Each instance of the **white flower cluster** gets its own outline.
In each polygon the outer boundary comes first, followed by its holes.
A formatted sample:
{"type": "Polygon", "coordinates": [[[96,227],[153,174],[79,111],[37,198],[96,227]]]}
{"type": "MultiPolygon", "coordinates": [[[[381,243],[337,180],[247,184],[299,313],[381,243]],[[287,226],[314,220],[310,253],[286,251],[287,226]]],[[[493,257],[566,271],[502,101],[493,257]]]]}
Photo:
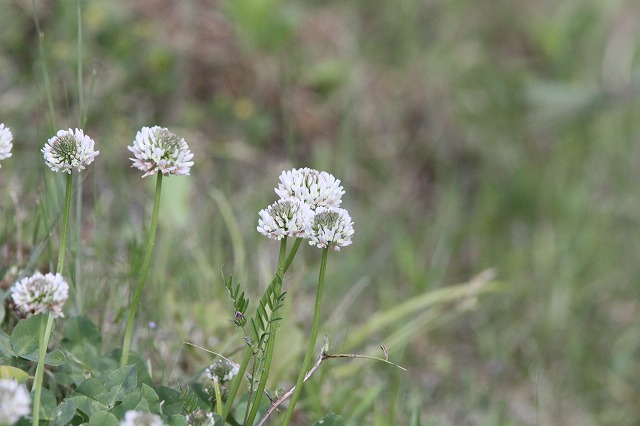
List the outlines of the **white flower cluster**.
{"type": "Polygon", "coordinates": [[[30,277],[23,278],[12,287],[11,291],[11,295],[16,308],[20,314],[27,316],[44,313],[51,313],[55,317],[63,317],[63,308],[68,296],[69,287],[60,273],[56,274],[48,273],[44,275],[38,272],[30,277]]]}
{"type": "Polygon", "coordinates": [[[12,155],[11,151],[13,144],[12,145],[13,135],[11,130],[2,123],[0,123],[0,160],[6,159],[12,155]]]}
{"type": "Polygon", "coordinates": [[[298,198],[292,197],[286,198],[282,198],[271,205],[266,209],[261,210],[259,213],[258,231],[269,238],[279,240],[286,236],[289,237],[304,237],[310,224],[310,220],[313,216],[310,206],[298,198]]]}
{"type": "Polygon", "coordinates": [[[309,243],[320,248],[330,247],[337,251],[342,247],[352,244],[351,238],[354,234],[353,223],[347,211],[340,207],[342,196],[345,192],[338,179],[329,173],[308,168],[302,168],[282,172],[280,176],[280,182],[275,191],[281,198],[267,208],[260,211],[257,231],[270,238],[279,240],[286,236],[310,239],[309,243]]]}
{"type": "Polygon", "coordinates": [[[218,360],[205,369],[205,373],[209,379],[222,384],[226,382],[230,381],[238,374],[239,370],[239,366],[224,359],[218,359],[218,360]]]}
{"type": "Polygon", "coordinates": [[[152,413],[133,410],[128,410],[125,414],[124,420],[120,422],[120,426],[164,426],[164,423],[162,419],[159,415],[152,413]]]}
{"type": "Polygon", "coordinates": [[[187,421],[189,426],[215,426],[215,419],[213,413],[209,412],[205,412],[201,409],[199,409],[186,416],[187,421]]]}
{"type": "Polygon", "coordinates": [[[275,191],[281,198],[291,197],[295,197],[306,203],[314,210],[319,207],[339,207],[341,203],[341,197],[345,193],[340,183],[334,176],[324,171],[320,172],[316,170],[308,168],[294,169],[288,171],[283,171],[280,177],[280,182],[275,191]]]}
{"type": "Polygon", "coordinates": [[[71,173],[72,168],[76,168],[80,171],[93,162],[99,151],[94,151],[94,141],[80,129],[59,130],[55,136],[50,138],[42,149],[44,156],[46,165],[54,172],[61,172],[71,173]]]}
{"type": "Polygon", "coordinates": [[[31,411],[31,401],[30,396],[25,385],[21,384],[14,380],[6,379],[0,379],[0,424],[13,424],[18,421],[21,417],[28,415],[31,411]]]}
{"type": "Polygon", "coordinates": [[[193,155],[184,139],[179,137],[167,129],[157,126],[152,127],[143,127],[136,135],[133,145],[128,147],[128,150],[132,152],[135,158],[130,158],[133,162],[132,167],[136,167],[145,172],[144,177],[155,174],[159,172],[165,175],[173,174],[176,175],[189,175],[190,169],[194,162],[189,160],[193,159],[193,155]]]}

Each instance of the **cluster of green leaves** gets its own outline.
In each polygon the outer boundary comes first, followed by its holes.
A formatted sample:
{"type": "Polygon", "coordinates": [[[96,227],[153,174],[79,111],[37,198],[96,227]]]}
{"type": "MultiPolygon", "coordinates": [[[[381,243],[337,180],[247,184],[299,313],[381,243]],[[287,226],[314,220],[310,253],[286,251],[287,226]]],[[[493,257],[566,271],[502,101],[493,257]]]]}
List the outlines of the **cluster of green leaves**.
{"type": "MultiPolygon", "coordinates": [[[[132,358],[133,364],[119,368],[119,351],[102,354],[102,338],[97,328],[88,318],[82,316],[65,319],[60,347],[46,354],[45,364],[51,368],[51,373],[47,379],[48,386],[44,392],[40,419],[50,425],[77,425],[81,424],[117,426],[129,409],[159,414],[168,426],[186,426],[185,415],[194,410],[195,403],[192,394],[180,392],[165,386],[154,386],[146,367],[146,361],[136,354],[132,358]]],[[[46,322],[46,315],[34,315],[17,323],[10,336],[0,329],[0,356],[3,361],[2,373],[22,381],[27,379],[38,356],[38,337],[46,322]]],[[[30,424],[24,419],[19,425],[30,424]]]]}

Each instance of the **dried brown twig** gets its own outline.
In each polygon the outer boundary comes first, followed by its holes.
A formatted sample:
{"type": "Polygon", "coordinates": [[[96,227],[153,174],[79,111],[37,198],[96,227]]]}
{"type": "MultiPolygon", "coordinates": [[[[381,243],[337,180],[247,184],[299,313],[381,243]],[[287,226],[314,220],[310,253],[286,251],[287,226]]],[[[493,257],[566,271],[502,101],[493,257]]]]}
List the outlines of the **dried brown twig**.
{"type": "MultiPolygon", "coordinates": [[[[326,335],[324,338],[324,344],[320,355],[317,361],[307,373],[303,382],[306,382],[319,368],[322,363],[328,359],[341,358],[360,358],[380,361],[391,365],[404,371],[407,371],[406,368],[389,361],[388,358],[388,349],[383,345],[380,346],[384,354],[384,358],[358,354],[328,354],[328,339],[326,335]]],[[[272,402],[268,410],[258,424],[258,426],[264,425],[270,415],[286,400],[295,392],[295,386],[294,386],[283,394],[276,400],[272,402]]]]}

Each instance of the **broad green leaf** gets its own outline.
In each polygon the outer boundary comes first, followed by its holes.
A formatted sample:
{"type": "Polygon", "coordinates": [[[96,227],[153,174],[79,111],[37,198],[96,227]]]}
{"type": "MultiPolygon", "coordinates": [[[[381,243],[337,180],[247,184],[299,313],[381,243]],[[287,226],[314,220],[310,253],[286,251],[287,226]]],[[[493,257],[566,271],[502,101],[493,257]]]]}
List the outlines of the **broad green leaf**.
{"type": "Polygon", "coordinates": [[[174,414],[182,414],[182,407],[183,403],[181,398],[181,394],[177,390],[167,387],[163,386],[159,386],[154,389],[162,403],[162,411],[164,415],[170,416],[174,414]]]}
{"type": "MultiPolygon", "coordinates": [[[[147,369],[146,359],[134,352],[129,353],[129,363],[135,365],[137,370],[137,382],[141,384],[142,382],[152,387],[152,381],[147,369]]],[[[121,349],[115,349],[109,353],[108,356],[116,361],[119,365],[122,353],[121,349]]]]}
{"type": "Polygon", "coordinates": [[[118,426],[119,424],[118,419],[112,413],[105,411],[100,411],[92,415],[90,420],[88,424],[90,426],[118,426]]]}
{"type": "Polygon", "coordinates": [[[107,388],[100,381],[95,378],[89,378],[80,384],[74,393],[67,398],[75,403],[78,410],[90,417],[96,412],[110,409],[109,408],[109,393],[107,388]]]}
{"type": "MultiPolygon", "coordinates": [[[[173,415],[165,417],[164,416],[164,421],[166,426],[188,426],[187,420],[186,420],[185,416],[175,414],[177,415],[173,415]]],[[[221,417],[219,415],[220,419],[220,423],[219,424],[217,418],[215,421],[215,425],[223,425],[221,417]]],[[[214,419],[216,415],[214,415],[214,419]]]]}
{"type": "Polygon", "coordinates": [[[314,423],[313,426],[343,426],[346,424],[345,423],[342,417],[333,413],[326,416],[320,420],[314,423]]]}
{"type": "Polygon", "coordinates": [[[147,412],[151,412],[157,414],[161,414],[160,401],[154,390],[147,385],[143,384],[141,388],[136,389],[125,397],[121,404],[116,407],[111,411],[117,416],[122,417],[129,410],[133,410],[147,412]]]}
{"type": "Polygon", "coordinates": [[[46,315],[41,314],[39,315],[33,315],[30,317],[19,321],[14,329],[10,339],[12,347],[17,356],[32,360],[37,360],[40,336],[45,330],[47,319],[46,315]]]}
{"type": "Polygon", "coordinates": [[[14,351],[12,347],[10,337],[7,333],[0,329],[0,357],[6,359],[17,356],[14,351]]]}
{"type": "Polygon", "coordinates": [[[76,412],[76,404],[71,400],[65,400],[57,406],[52,415],[50,426],[65,426],[69,424],[73,418],[76,412]]]}
{"type": "Polygon", "coordinates": [[[105,383],[105,387],[109,390],[109,404],[112,405],[117,401],[121,401],[137,387],[137,374],[135,365],[127,365],[116,370],[110,375],[105,383]]]}
{"type": "MultiPolygon", "coordinates": [[[[46,326],[47,319],[47,315],[42,314],[38,315],[34,315],[26,319],[20,321],[15,327],[10,339],[12,348],[16,355],[25,359],[36,362],[38,359],[39,335],[43,333],[46,326]]],[[[52,366],[58,366],[63,364],[65,360],[65,355],[58,349],[55,350],[45,355],[45,364],[52,366]]]]}
{"type": "MultiPolygon", "coordinates": [[[[53,414],[56,408],[56,401],[55,396],[51,390],[44,388],[41,394],[40,419],[48,421],[53,418],[53,414]]],[[[31,395],[32,401],[34,398],[34,394],[32,390],[31,395]]]]}
{"type": "Polygon", "coordinates": [[[61,347],[65,350],[73,354],[74,359],[83,364],[90,365],[92,360],[101,353],[102,342],[100,333],[96,326],[87,318],[83,316],[79,316],[68,319],[65,325],[64,337],[61,342],[61,347]]]}
{"type": "Polygon", "coordinates": [[[30,377],[28,373],[16,367],[5,365],[0,365],[0,378],[7,379],[14,379],[21,383],[23,383],[30,377]]]}

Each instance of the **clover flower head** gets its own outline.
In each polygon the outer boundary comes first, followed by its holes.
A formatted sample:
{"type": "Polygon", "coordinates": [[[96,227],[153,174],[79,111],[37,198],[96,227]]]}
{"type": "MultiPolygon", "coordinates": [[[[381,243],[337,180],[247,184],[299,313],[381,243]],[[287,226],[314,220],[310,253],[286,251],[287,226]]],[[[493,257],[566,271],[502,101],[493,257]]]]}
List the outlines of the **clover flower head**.
{"type": "Polygon", "coordinates": [[[339,180],[329,173],[308,168],[302,168],[282,172],[279,178],[280,182],[275,191],[281,198],[292,197],[296,197],[308,204],[314,211],[319,207],[339,207],[341,203],[341,198],[344,192],[339,180]]]}
{"type": "Polygon", "coordinates": [[[257,230],[262,234],[273,239],[280,240],[284,237],[298,237],[305,238],[308,227],[313,217],[313,212],[309,206],[298,198],[292,197],[288,197],[279,199],[267,208],[260,211],[257,230]]]}
{"type": "Polygon", "coordinates": [[[228,361],[224,359],[220,358],[212,364],[207,368],[205,369],[205,373],[208,378],[216,382],[223,384],[226,382],[230,381],[237,375],[239,371],[239,367],[235,364],[228,361]]]}
{"type": "Polygon", "coordinates": [[[159,172],[165,175],[189,175],[191,166],[195,163],[189,160],[193,159],[193,155],[184,139],[179,137],[167,129],[157,126],[152,127],[143,127],[137,134],[132,146],[128,146],[128,150],[133,153],[135,158],[130,158],[133,162],[132,167],[136,167],[145,172],[144,177],[155,174],[159,172]]]}
{"type": "Polygon", "coordinates": [[[81,130],[76,128],[75,130],[70,129],[66,130],[59,130],[55,136],[49,139],[41,151],[44,155],[46,165],[54,172],[61,172],[71,173],[72,168],[76,168],[80,171],[93,162],[99,151],[94,151],[94,141],[81,130]]]}
{"type": "Polygon", "coordinates": [[[4,123],[0,123],[0,160],[10,157],[12,155],[11,151],[13,144],[12,145],[13,136],[9,127],[5,127],[4,123]]]}
{"type": "Polygon", "coordinates": [[[44,275],[38,272],[30,277],[23,278],[12,287],[11,291],[11,295],[16,308],[21,315],[28,316],[43,313],[51,313],[54,317],[63,317],[63,307],[68,297],[69,286],[60,274],[56,274],[48,273],[44,275]]]}
{"type": "Polygon", "coordinates": [[[201,409],[197,409],[197,410],[193,412],[186,416],[187,421],[189,426],[215,426],[215,419],[213,413],[209,412],[206,412],[201,409]]]}
{"type": "Polygon", "coordinates": [[[164,423],[162,419],[159,415],[152,413],[133,410],[128,410],[125,414],[124,420],[120,422],[120,426],[164,426],[164,423]]]}
{"type": "Polygon", "coordinates": [[[31,411],[31,401],[30,396],[25,385],[19,384],[16,380],[8,379],[0,379],[0,424],[13,424],[18,421],[21,417],[28,415],[31,411]]]}
{"type": "Polygon", "coordinates": [[[352,242],[351,238],[354,234],[353,223],[350,216],[346,210],[341,208],[329,208],[319,207],[316,211],[308,232],[310,241],[309,245],[315,245],[320,248],[324,248],[330,246],[333,250],[338,251],[343,247],[350,245],[352,242]]]}

